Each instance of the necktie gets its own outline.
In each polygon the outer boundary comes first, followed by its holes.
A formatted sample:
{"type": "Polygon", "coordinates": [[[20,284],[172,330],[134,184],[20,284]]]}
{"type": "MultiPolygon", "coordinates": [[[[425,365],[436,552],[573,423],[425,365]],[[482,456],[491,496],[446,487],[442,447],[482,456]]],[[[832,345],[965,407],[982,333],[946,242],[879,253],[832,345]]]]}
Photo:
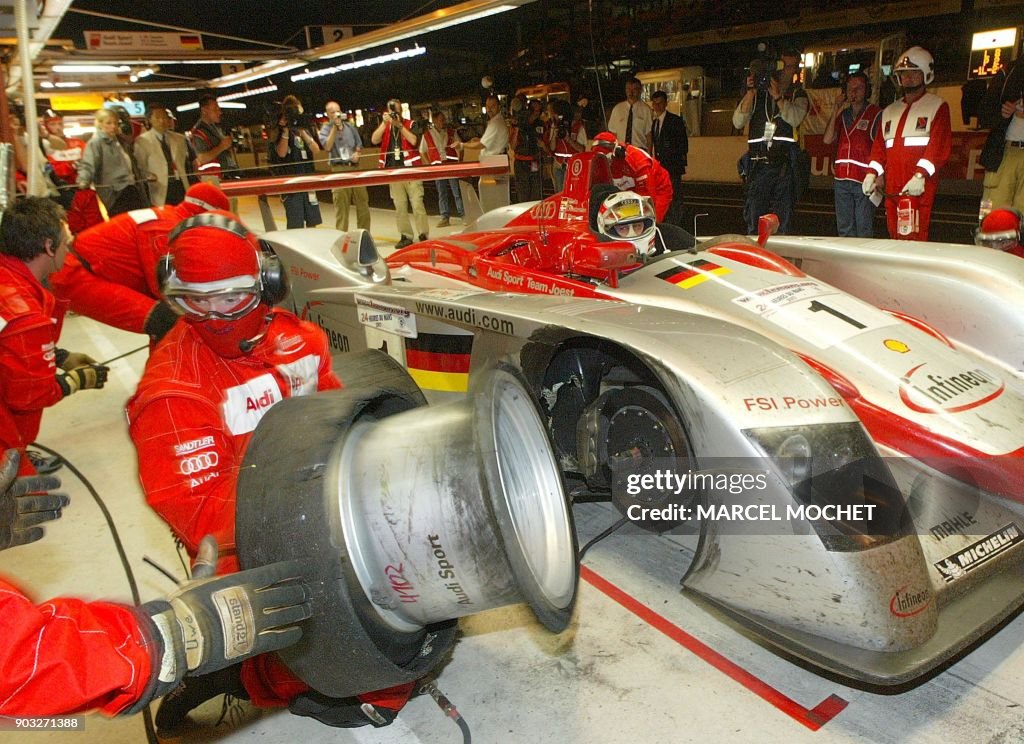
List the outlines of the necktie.
{"type": "Polygon", "coordinates": [[[169,147],[165,137],[159,138],[162,151],[166,161],[168,170],[168,177],[174,177],[175,173],[175,168],[169,147]]]}
{"type": "Polygon", "coordinates": [[[652,149],[656,151],[657,147],[659,143],[660,129],[660,119],[655,119],[653,126],[652,139],[652,149]]]}
{"type": "Polygon", "coordinates": [[[625,135],[625,144],[631,144],[633,124],[633,109],[632,104],[630,104],[629,111],[627,118],[626,128],[625,135]]]}

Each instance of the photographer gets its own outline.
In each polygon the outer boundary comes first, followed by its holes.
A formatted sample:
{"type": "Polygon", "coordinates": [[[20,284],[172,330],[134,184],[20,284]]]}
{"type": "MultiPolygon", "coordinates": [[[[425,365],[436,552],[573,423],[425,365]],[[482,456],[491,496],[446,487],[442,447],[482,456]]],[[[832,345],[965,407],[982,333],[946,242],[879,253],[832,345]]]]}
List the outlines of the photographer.
{"type": "MultiPolygon", "coordinates": [[[[282,101],[275,126],[271,127],[269,138],[269,159],[275,175],[286,176],[314,174],[313,153],[320,151],[320,146],[308,127],[311,120],[304,112],[301,102],[295,95],[289,95],[282,101]]],[[[281,195],[287,218],[287,229],[314,227],[322,223],[319,206],[314,192],[300,192],[281,195]]]]}
{"type": "MultiPolygon", "coordinates": [[[[416,147],[417,139],[411,128],[411,122],[402,118],[402,108],[400,100],[392,99],[387,102],[385,115],[380,124],[371,135],[371,143],[380,145],[379,168],[390,168],[416,167],[422,164],[421,156],[416,147]]],[[[421,181],[402,181],[389,184],[390,194],[396,209],[396,220],[401,237],[395,248],[402,248],[414,242],[414,235],[422,242],[428,238],[428,222],[423,200],[423,185],[421,181]],[[417,229],[414,234],[409,215],[410,205],[416,220],[417,229]]]]}
{"type": "MultiPolygon", "coordinates": [[[[329,121],[323,125],[319,133],[320,145],[328,154],[332,172],[344,172],[357,170],[362,148],[362,141],[358,131],[348,119],[347,112],[342,111],[340,105],[335,101],[329,101],[324,107],[329,121]]],[[[367,187],[363,186],[336,188],[331,191],[335,211],[336,230],[347,232],[349,225],[349,205],[355,202],[357,228],[370,230],[371,217],[367,187]]]]}
{"type": "Polygon", "coordinates": [[[782,68],[776,71],[773,64],[757,60],[751,64],[744,95],[734,112],[732,121],[734,128],[742,130],[749,122],[747,164],[745,171],[746,199],[744,211],[748,233],[756,234],[760,216],[773,211],[780,219],[779,234],[788,232],[794,209],[793,149],[797,148],[796,131],[807,115],[809,104],[808,97],[802,86],[793,82],[799,70],[799,54],[793,50],[781,54],[782,68]]]}
{"type": "Polygon", "coordinates": [[[524,106],[521,102],[521,98],[513,99],[512,110],[515,117],[515,125],[510,138],[510,145],[514,154],[514,176],[517,202],[538,201],[542,198],[542,178],[541,174],[542,154],[544,127],[542,116],[542,103],[537,99],[531,99],[524,106]]]}
{"type": "Polygon", "coordinates": [[[575,112],[567,100],[552,100],[548,105],[548,128],[546,134],[547,145],[553,156],[552,169],[552,178],[556,192],[562,192],[565,179],[565,169],[573,154],[586,151],[588,142],[587,133],[582,120],[582,111],[577,108],[575,112]]]}

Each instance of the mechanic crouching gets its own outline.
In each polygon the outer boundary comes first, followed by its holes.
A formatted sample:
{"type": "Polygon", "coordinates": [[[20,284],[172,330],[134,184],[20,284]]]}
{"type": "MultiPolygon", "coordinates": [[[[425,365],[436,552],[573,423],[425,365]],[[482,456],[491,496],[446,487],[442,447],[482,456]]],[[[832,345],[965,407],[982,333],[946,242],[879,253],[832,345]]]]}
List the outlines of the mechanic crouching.
{"type": "MultiPolygon", "coordinates": [[[[240,569],[235,548],[235,512],[237,475],[254,429],[267,411],[283,399],[342,387],[332,369],[327,339],[318,327],[274,306],[288,290],[277,259],[264,253],[256,237],[231,213],[216,211],[186,219],[169,235],[167,255],[160,266],[162,296],[183,318],[154,350],[136,392],[127,405],[130,433],[137,450],[140,478],[148,502],[169,525],[194,559],[202,536],[212,534],[222,550],[216,573],[229,574],[240,569]]],[[[155,719],[160,732],[180,727],[191,709],[224,692],[249,700],[261,707],[289,706],[296,713],[313,716],[331,725],[389,724],[410,695],[413,685],[356,699],[331,699],[312,692],[273,655],[265,654],[205,675],[191,678],[163,701],[155,719]]]]}

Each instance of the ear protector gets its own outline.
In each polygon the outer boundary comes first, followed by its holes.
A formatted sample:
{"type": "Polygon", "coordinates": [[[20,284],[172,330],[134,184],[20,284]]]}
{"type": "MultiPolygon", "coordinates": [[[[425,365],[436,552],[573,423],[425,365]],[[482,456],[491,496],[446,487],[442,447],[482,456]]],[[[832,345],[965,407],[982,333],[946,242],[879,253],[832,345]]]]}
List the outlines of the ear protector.
{"type": "MultiPolygon", "coordinates": [[[[168,245],[187,230],[200,227],[210,227],[223,230],[251,243],[257,252],[260,269],[260,302],[273,306],[284,300],[288,293],[289,287],[287,277],[280,260],[264,241],[259,240],[250,230],[237,220],[223,214],[206,212],[199,214],[182,221],[172,229],[168,236],[168,245]]],[[[166,282],[174,272],[174,257],[168,252],[157,264],[156,269],[158,285],[162,290],[166,282]]]]}

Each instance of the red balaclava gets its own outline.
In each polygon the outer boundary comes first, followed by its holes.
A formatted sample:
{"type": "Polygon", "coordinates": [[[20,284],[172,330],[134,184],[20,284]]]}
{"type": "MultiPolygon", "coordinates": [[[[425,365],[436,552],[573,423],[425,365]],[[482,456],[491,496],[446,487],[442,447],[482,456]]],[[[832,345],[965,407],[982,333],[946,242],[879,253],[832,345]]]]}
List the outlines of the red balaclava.
{"type": "MultiPolygon", "coordinates": [[[[262,287],[260,249],[256,238],[250,231],[244,239],[226,227],[202,225],[187,228],[175,237],[169,248],[173,269],[162,287],[165,297],[195,330],[202,340],[217,354],[226,358],[235,358],[250,352],[266,331],[269,307],[260,297],[262,287]],[[230,319],[198,317],[181,299],[191,292],[192,296],[247,295],[249,300],[240,302],[230,319]]],[[[218,209],[209,215],[220,215],[243,227],[236,216],[218,209]]]]}

